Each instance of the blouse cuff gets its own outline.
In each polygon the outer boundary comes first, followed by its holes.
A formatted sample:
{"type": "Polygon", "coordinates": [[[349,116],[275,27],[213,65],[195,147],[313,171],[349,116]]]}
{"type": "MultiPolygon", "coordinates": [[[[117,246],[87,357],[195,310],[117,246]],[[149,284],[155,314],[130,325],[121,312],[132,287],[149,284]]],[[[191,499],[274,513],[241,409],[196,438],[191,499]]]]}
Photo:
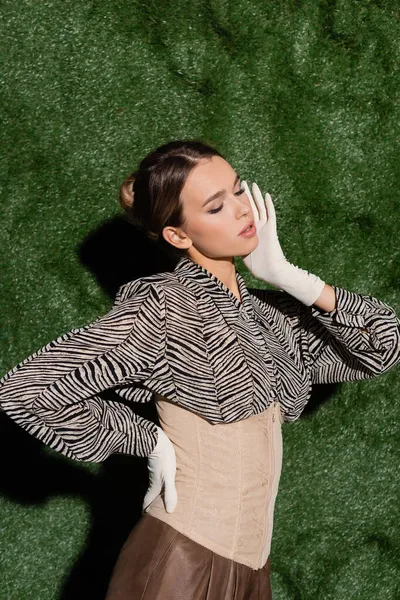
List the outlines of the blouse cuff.
{"type": "Polygon", "coordinates": [[[127,454],[140,457],[148,457],[154,449],[158,440],[158,426],[153,422],[143,418],[138,415],[133,415],[134,423],[130,431],[128,432],[125,440],[119,448],[117,453],[127,454]]]}
{"type": "Polygon", "coordinates": [[[346,328],[340,326],[338,333],[347,339],[346,330],[349,327],[348,333],[353,345],[362,349],[366,349],[371,346],[377,350],[388,349],[392,347],[394,341],[388,333],[388,325],[398,326],[399,322],[393,309],[385,303],[369,295],[362,295],[333,285],[337,301],[337,307],[331,311],[323,311],[317,307],[311,308],[314,315],[326,324],[333,322],[346,328]],[[353,332],[358,329],[361,335],[356,342],[353,332]]]}

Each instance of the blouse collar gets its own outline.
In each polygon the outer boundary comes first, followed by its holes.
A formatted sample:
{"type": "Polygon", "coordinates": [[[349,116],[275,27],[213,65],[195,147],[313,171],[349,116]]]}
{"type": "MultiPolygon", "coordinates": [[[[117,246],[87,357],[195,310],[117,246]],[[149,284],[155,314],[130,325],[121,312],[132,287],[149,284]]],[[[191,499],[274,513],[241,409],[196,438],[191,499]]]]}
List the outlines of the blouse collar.
{"type": "Polygon", "coordinates": [[[244,279],[235,268],[236,279],[242,301],[241,303],[234,293],[215,275],[198,263],[187,257],[181,257],[175,267],[174,272],[179,278],[184,277],[194,284],[200,286],[199,291],[203,290],[209,293],[212,298],[218,303],[218,301],[224,301],[224,307],[232,305],[233,310],[240,313],[246,318],[250,318],[254,316],[253,309],[253,304],[244,279]],[[226,303],[227,297],[231,302],[226,303]]]}

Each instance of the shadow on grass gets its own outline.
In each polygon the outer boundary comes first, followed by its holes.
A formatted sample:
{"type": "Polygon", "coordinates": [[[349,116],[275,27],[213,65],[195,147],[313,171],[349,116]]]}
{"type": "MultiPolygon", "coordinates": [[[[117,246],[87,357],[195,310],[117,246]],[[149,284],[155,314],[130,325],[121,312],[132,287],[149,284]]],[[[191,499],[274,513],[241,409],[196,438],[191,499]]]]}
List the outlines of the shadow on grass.
{"type": "Polygon", "coordinates": [[[87,598],[99,600],[104,598],[109,580],[120,549],[132,528],[140,518],[142,501],[148,485],[147,462],[142,458],[118,455],[112,455],[102,464],[98,473],[94,475],[68,459],[47,454],[42,443],[15,424],[9,417],[2,413],[0,417],[1,438],[0,447],[3,456],[7,456],[7,461],[2,461],[1,472],[1,492],[3,496],[21,505],[45,505],[52,497],[59,496],[78,497],[84,500],[90,511],[90,530],[84,546],[80,551],[58,597],[64,600],[87,598]]]}

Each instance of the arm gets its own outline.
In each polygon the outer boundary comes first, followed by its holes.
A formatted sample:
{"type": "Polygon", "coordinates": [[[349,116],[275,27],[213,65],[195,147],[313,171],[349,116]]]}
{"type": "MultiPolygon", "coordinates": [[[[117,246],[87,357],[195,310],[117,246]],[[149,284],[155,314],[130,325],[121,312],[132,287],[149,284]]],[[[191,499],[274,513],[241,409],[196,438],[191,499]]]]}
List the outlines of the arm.
{"type": "Polygon", "coordinates": [[[321,293],[318,297],[313,303],[316,307],[321,309],[322,311],[329,312],[333,311],[337,306],[337,300],[334,288],[331,286],[325,283],[321,293]]]}
{"type": "Polygon", "coordinates": [[[50,342],[14,367],[0,379],[0,407],[24,429],[67,457],[79,460],[101,462],[114,452],[143,456],[148,456],[157,443],[157,425],[137,415],[127,406],[121,403],[100,398],[99,393],[121,383],[143,381],[152,375],[162,344],[163,322],[165,318],[164,303],[155,287],[139,280],[137,284],[137,293],[120,303],[118,294],[113,308],[105,315],[88,325],[74,329],[50,342]]]}
{"type": "Polygon", "coordinates": [[[323,311],[315,305],[307,306],[283,290],[250,290],[266,304],[278,309],[290,322],[297,347],[310,374],[312,383],[321,384],[374,378],[382,374],[400,362],[400,321],[392,308],[383,302],[371,296],[358,294],[333,285],[337,306],[331,311],[323,311]]]}

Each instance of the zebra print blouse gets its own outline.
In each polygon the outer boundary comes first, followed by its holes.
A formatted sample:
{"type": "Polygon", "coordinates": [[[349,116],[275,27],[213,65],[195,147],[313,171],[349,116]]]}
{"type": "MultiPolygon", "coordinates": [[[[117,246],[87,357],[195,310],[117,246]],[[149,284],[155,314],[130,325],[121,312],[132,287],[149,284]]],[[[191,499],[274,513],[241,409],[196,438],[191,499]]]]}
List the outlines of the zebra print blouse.
{"type": "Polygon", "coordinates": [[[144,277],[121,286],[110,311],[90,324],[65,333],[32,354],[5,374],[0,381],[0,407],[24,429],[67,457],[82,461],[103,462],[112,452],[147,457],[157,443],[157,425],[134,413],[134,402],[149,402],[155,392],[202,416],[211,423],[234,422],[264,411],[275,398],[279,401],[286,422],[297,420],[311,395],[312,383],[330,383],[375,378],[400,362],[400,321],[392,308],[378,299],[333,286],[337,299],[337,308],[327,313],[314,306],[306,306],[282,290],[248,289],[242,276],[236,271],[241,300],[211,272],[188,258],[180,258],[173,272],[164,272],[144,277]],[[105,390],[113,390],[115,400],[103,398],[105,390]]]}

